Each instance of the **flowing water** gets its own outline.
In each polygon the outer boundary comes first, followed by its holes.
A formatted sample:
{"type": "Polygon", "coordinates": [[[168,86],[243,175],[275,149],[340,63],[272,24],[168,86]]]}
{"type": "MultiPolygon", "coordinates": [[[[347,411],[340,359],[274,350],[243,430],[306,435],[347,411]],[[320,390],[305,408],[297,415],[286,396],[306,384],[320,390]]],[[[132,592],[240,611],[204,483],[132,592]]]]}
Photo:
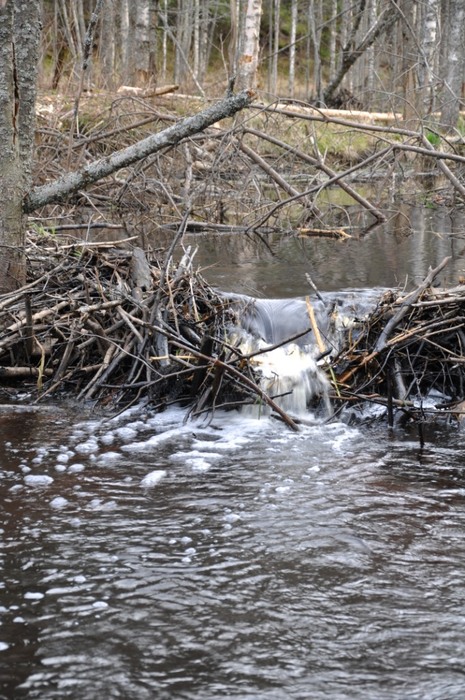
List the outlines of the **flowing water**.
{"type": "MultiPolygon", "coordinates": [[[[459,426],[428,427],[423,448],[414,429],[389,434],[384,422],[368,425],[323,424],[316,420],[295,433],[271,418],[218,413],[208,420],[185,422],[185,411],[175,407],[158,416],[140,407],[111,420],[68,404],[34,408],[24,406],[0,405],[0,698],[32,698],[217,699],[372,699],[458,700],[465,696],[465,452],[459,426]]],[[[259,288],[266,264],[279,279],[274,296],[283,296],[283,286],[294,284],[289,296],[306,294],[303,283],[291,282],[286,248],[282,268],[276,259],[239,264],[213,272],[228,291],[245,291],[242,278],[259,288]]],[[[431,265],[446,255],[444,238],[432,239],[431,265]]],[[[336,277],[343,274],[344,257],[333,244],[331,267],[336,277]]],[[[385,275],[375,285],[388,285],[397,272],[385,258],[385,275]]],[[[376,267],[374,251],[364,262],[376,267]]],[[[463,262],[456,255],[452,276],[463,262]]],[[[421,265],[406,269],[415,278],[421,265]]],[[[344,287],[367,284],[358,278],[344,287]]],[[[316,246],[312,259],[323,253],[316,246]]]]}

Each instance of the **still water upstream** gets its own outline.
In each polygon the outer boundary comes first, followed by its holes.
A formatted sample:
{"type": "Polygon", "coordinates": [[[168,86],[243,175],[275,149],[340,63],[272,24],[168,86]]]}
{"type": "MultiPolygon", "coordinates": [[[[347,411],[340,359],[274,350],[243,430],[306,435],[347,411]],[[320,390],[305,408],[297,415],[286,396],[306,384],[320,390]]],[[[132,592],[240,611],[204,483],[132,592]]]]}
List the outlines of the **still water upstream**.
{"type": "MultiPolygon", "coordinates": [[[[308,424],[297,435],[269,418],[253,419],[232,413],[215,415],[211,421],[184,422],[184,411],[175,407],[158,416],[140,407],[112,419],[66,404],[35,408],[0,406],[0,699],[98,698],[211,700],[223,697],[266,700],[373,699],[457,700],[465,697],[465,456],[462,431],[456,427],[431,427],[421,450],[415,431],[389,434],[385,425],[308,424]]],[[[276,257],[233,258],[211,270],[211,278],[229,291],[251,292],[251,286],[269,296],[304,295],[305,274],[288,274],[292,258],[304,271],[304,255],[320,288],[390,286],[407,274],[414,280],[448,253],[454,254],[450,279],[464,267],[458,234],[420,231],[430,250],[414,257],[414,230],[403,242],[411,246],[412,261],[405,252],[390,262],[390,231],[381,232],[352,252],[333,243],[326,258],[319,244],[309,249],[281,247],[276,257]],[[384,277],[367,283],[360,260],[364,254],[367,276],[377,264],[384,277]],[[352,281],[338,285],[352,255],[352,281]],[[323,274],[319,256],[333,276],[323,274]]],[[[210,242],[198,254],[207,265],[210,242]]],[[[437,226],[432,212],[427,226],[437,226]]]]}

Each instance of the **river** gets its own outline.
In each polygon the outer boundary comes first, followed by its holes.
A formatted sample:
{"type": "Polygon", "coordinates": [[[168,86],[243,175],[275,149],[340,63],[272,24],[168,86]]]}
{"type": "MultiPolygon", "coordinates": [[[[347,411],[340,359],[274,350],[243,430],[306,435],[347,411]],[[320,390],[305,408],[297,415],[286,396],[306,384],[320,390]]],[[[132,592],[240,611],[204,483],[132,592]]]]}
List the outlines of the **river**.
{"type": "MultiPolygon", "coordinates": [[[[13,406],[6,395],[0,408],[1,569],[0,574],[0,699],[98,698],[211,700],[224,697],[246,700],[322,699],[451,700],[464,698],[465,456],[462,431],[456,426],[428,426],[423,448],[414,429],[390,433],[383,421],[369,425],[309,424],[295,434],[274,420],[219,412],[208,420],[185,422],[185,412],[176,406],[159,415],[139,406],[112,419],[65,401],[43,407],[13,406]]],[[[216,257],[220,262],[205,275],[226,290],[280,297],[305,294],[305,270],[323,290],[385,286],[419,278],[448,253],[455,257],[443,280],[448,283],[461,273],[461,235],[433,212],[422,213],[427,226],[393,237],[388,227],[359,243],[289,241],[276,247],[274,257],[253,246],[248,251],[204,239],[198,255],[203,266],[216,257]]]]}

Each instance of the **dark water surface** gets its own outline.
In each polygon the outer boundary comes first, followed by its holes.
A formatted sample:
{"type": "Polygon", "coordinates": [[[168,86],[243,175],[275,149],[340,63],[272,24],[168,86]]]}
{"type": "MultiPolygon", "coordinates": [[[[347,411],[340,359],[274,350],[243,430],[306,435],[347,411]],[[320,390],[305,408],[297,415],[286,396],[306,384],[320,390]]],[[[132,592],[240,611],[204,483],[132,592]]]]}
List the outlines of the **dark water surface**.
{"type": "MultiPolygon", "coordinates": [[[[155,416],[141,408],[110,421],[67,405],[30,410],[0,406],[0,698],[34,699],[143,698],[304,700],[315,699],[457,700],[465,697],[465,455],[462,431],[455,426],[429,429],[423,450],[414,431],[389,435],[385,425],[349,427],[340,423],[308,426],[297,435],[269,419],[256,420],[233,414],[215,416],[212,423],[184,423],[180,408],[155,416]]],[[[242,282],[261,288],[260,269],[268,264],[281,267],[275,296],[283,296],[286,262],[254,260],[246,273],[231,255],[230,276],[222,279],[231,291],[245,291],[242,282]]],[[[406,271],[414,277],[450,251],[452,238],[433,235],[439,246],[406,271]]],[[[312,255],[342,280],[344,258],[333,243],[331,256],[317,246],[312,255]]],[[[388,262],[378,264],[373,242],[372,265],[389,271],[377,283],[384,287],[397,273],[388,262]]],[[[460,250],[448,275],[456,274],[462,265],[460,250]]],[[[370,285],[355,276],[350,286],[370,285]]]]}
{"type": "Polygon", "coordinates": [[[424,207],[396,206],[391,215],[387,209],[388,221],[364,236],[367,223],[373,221],[371,217],[345,209],[338,224],[352,234],[352,239],[336,241],[330,238],[299,238],[296,231],[283,237],[271,235],[265,238],[271,246],[269,251],[253,233],[248,239],[241,235],[203,236],[186,236],[184,243],[199,247],[196,260],[205,270],[205,277],[213,284],[224,290],[266,297],[288,297],[299,296],[312,292],[305,277],[308,272],[320,291],[335,291],[348,288],[414,286],[422,281],[430,266],[435,267],[448,255],[453,259],[438,281],[445,285],[456,284],[459,277],[465,275],[465,217],[463,211],[449,211],[443,208],[429,209],[424,207]]]}

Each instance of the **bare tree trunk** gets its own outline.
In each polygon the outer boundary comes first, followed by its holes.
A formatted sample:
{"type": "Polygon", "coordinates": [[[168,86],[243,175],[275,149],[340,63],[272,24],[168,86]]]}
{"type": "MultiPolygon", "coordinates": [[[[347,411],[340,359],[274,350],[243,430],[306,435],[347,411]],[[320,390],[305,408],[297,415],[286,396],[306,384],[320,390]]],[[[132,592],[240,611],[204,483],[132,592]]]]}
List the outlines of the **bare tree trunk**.
{"type": "Polygon", "coordinates": [[[115,13],[115,0],[105,0],[101,20],[101,28],[99,44],[101,81],[106,89],[111,90],[115,88],[115,44],[116,36],[115,13]]]}
{"type": "Polygon", "coordinates": [[[324,92],[324,102],[328,104],[345,76],[358,59],[376,40],[380,36],[385,32],[398,20],[399,16],[395,5],[390,5],[389,9],[385,9],[380,15],[374,25],[373,24],[357,46],[347,46],[343,51],[342,63],[338,72],[334,80],[330,82],[324,92]]]}
{"type": "MultiPolygon", "coordinates": [[[[366,94],[364,102],[369,110],[373,104],[374,94],[375,72],[376,57],[374,44],[367,49],[366,56],[366,94]]],[[[368,22],[369,26],[373,26],[376,20],[377,14],[377,0],[368,0],[368,22]]]]}
{"type": "Polygon", "coordinates": [[[322,68],[320,54],[322,26],[322,17],[321,4],[320,0],[310,0],[309,13],[311,18],[310,23],[313,48],[313,72],[314,94],[314,98],[317,104],[320,105],[322,100],[322,68]]]}
{"type": "Polygon", "coordinates": [[[419,127],[419,115],[417,107],[417,78],[418,52],[415,39],[416,39],[414,30],[415,22],[415,18],[414,14],[415,10],[413,3],[408,2],[404,4],[402,23],[402,65],[403,87],[403,114],[404,120],[409,122],[409,127],[413,130],[419,127]]]}
{"type": "Polygon", "coordinates": [[[128,84],[129,80],[129,73],[130,73],[128,65],[129,53],[129,0],[117,0],[119,6],[120,52],[120,59],[121,63],[120,68],[120,76],[124,84],[128,84]]]}
{"type": "Polygon", "coordinates": [[[162,60],[161,77],[163,84],[167,79],[167,55],[168,41],[167,20],[168,4],[168,0],[163,0],[162,21],[163,30],[162,41],[162,60]]]}
{"type": "Polygon", "coordinates": [[[272,31],[272,45],[271,68],[271,87],[270,92],[275,95],[278,93],[278,67],[279,49],[280,27],[280,0],[274,0],[274,19],[272,31]]]}
{"type": "Polygon", "coordinates": [[[219,0],[215,0],[215,2],[200,2],[200,44],[199,67],[199,74],[198,79],[201,84],[204,82],[208,67],[211,51],[215,36],[215,31],[218,18],[219,0]]]}
{"type": "Polygon", "coordinates": [[[464,64],[464,40],[465,18],[465,5],[463,0],[449,0],[448,22],[446,32],[444,57],[445,61],[444,72],[444,86],[441,98],[442,103],[441,112],[441,124],[448,130],[452,131],[456,127],[459,115],[464,64]]]}
{"type": "Polygon", "coordinates": [[[36,83],[40,36],[41,0],[0,0],[0,83],[1,87],[0,106],[0,187],[2,198],[0,209],[0,293],[8,292],[24,284],[25,278],[24,246],[25,222],[21,203],[31,184],[31,167],[34,138],[36,83]]]}
{"type": "Polygon", "coordinates": [[[135,6],[136,11],[135,18],[135,46],[137,47],[135,61],[136,83],[144,85],[154,81],[155,58],[154,45],[154,41],[156,29],[156,23],[158,14],[157,9],[158,2],[155,0],[138,0],[135,6]]]}
{"type": "Polygon", "coordinates": [[[240,44],[241,46],[237,64],[237,72],[236,85],[239,90],[254,89],[257,83],[257,75],[259,51],[259,45],[260,29],[262,10],[262,0],[247,0],[247,7],[241,40],[240,44]]]}
{"type": "Polygon", "coordinates": [[[439,38],[441,31],[440,0],[426,0],[423,6],[421,7],[422,11],[419,28],[419,42],[421,49],[418,68],[418,86],[420,93],[418,102],[421,107],[423,115],[432,113],[436,109],[435,100],[436,86],[438,81],[439,53],[439,38]]]}
{"type": "Polygon", "coordinates": [[[291,24],[290,35],[289,58],[289,67],[288,88],[290,97],[294,97],[295,91],[295,73],[296,51],[296,44],[298,13],[298,0],[292,0],[291,5],[291,24]]]}
{"type": "Polygon", "coordinates": [[[336,74],[337,58],[337,52],[336,48],[337,44],[337,26],[338,4],[338,0],[331,0],[331,20],[329,28],[330,37],[329,40],[329,77],[330,81],[333,80],[336,74]]]}
{"type": "Polygon", "coordinates": [[[194,0],[193,11],[193,73],[198,81],[199,78],[200,70],[200,7],[199,0],[194,0]]]}
{"type": "Polygon", "coordinates": [[[189,56],[192,42],[193,9],[193,0],[178,0],[178,9],[175,39],[175,68],[174,79],[176,83],[182,83],[185,79],[189,71],[192,76],[196,78],[189,61],[189,56]]]}

